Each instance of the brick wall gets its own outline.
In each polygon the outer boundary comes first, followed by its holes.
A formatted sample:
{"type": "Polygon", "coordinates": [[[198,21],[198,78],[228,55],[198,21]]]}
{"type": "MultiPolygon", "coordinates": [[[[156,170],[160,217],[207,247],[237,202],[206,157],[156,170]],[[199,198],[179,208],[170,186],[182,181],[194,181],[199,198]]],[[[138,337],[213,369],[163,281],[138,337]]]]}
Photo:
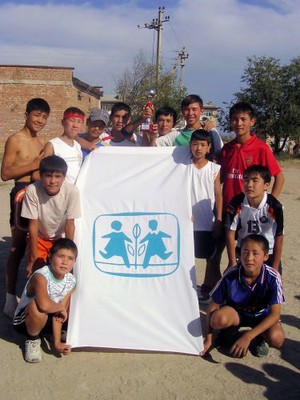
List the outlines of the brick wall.
{"type": "Polygon", "coordinates": [[[24,125],[25,117],[24,115],[27,102],[34,97],[40,97],[45,99],[50,105],[51,109],[51,113],[46,126],[40,134],[49,139],[62,133],[61,121],[64,110],[72,105],[78,107],[88,114],[92,108],[99,107],[99,101],[97,98],[78,90],[73,84],[73,68],[54,67],[14,66],[0,66],[0,153],[2,153],[5,142],[8,136],[22,128],[24,125]]]}

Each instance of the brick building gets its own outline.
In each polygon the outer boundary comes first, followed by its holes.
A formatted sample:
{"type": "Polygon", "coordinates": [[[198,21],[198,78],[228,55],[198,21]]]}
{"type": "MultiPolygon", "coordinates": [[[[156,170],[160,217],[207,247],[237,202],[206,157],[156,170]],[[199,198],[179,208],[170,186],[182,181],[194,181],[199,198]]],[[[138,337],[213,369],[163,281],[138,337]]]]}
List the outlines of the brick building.
{"type": "Polygon", "coordinates": [[[74,68],[65,67],[30,66],[14,65],[0,65],[0,151],[3,152],[3,146],[8,136],[13,133],[22,128],[24,124],[24,115],[26,104],[31,98],[38,97],[44,98],[50,105],[51,109],[51,113],[46,126],[40,134],[49,139],[62,133],[61,121],[63,112],[67,107],[74,106],[78,107],[88,114],[93,107],[100,107],[100,99],[103,94],[100,89],[102,87],[92,87],[76,78],[72,76],[74,68]]]}

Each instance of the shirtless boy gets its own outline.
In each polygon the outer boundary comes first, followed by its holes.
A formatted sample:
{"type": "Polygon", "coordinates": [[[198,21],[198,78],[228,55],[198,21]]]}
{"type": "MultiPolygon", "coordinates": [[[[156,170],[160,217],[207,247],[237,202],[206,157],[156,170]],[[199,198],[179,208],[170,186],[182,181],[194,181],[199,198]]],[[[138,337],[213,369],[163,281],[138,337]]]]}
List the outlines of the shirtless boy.
{"type": "Polygon", "coordinates": [[[1,177],[3,181],[14,179],[15,185],[11,192],[10,197],[11,211],[10,220],[12,243],[6,267],[5,281],[6,287],[6,299],[3,312],[12,319],[16,306],[17,308],[16,288],[19,265],[24,255],[26,248],[26,243],[27,227],[26,220],[20,218],[21,204],[27,185],[34,180],[38,170],[40,161],[43,155],[44,140],[37,135],[45,127],[50,111],[50,106],[44,99],[38,98],[33,98],[27,104],[25,114],[25,125],[21,130],[13,134],[7,139],[4,152],[1,169],[1,177]]]}

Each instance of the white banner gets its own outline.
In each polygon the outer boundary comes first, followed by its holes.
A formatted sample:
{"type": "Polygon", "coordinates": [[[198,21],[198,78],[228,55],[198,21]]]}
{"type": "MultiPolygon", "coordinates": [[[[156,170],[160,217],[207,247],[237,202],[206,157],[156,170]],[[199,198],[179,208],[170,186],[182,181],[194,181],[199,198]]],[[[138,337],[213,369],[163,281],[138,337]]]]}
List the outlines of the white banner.
{"type": "Polygon", "coordinates": [[[76,242],[78,246],[79,254],[75,269],[78,285],[72,297],[68,333],[68,342],[74,347],[100,347],[173,352],[192,354],[199,354],[203,347],[195,278],[193,239],[193,229],[191,220],[190,177],[188,166],[188,151],[185,147],[171,148],[162,148],[100,147],[91,153],[87,158],[80,173],[77,184],[81,193],[82,218],[76,225],[76,242]]]}

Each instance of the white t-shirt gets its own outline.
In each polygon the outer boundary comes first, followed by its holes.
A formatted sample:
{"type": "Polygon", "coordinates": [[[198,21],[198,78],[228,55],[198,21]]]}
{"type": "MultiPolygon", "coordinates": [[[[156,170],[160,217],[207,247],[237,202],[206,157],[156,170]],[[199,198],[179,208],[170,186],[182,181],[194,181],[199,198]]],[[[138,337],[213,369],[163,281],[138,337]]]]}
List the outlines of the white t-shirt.
{"type": "Polygon", "coordinates": [[[142,146],[143,138],[140,134],[133,134],[133,141],[131,141],[125,138],[125,139],[121,141],[115,142],[112,140],[110,140],[110,146],[142,146]]]}
{"type": "Polygon", "coordinates": [[[175,129],[171,129],[173,130],[166,135],[162,136],[161,136],[156,139],[156,143],[157,147],[163,147],[170,146],[174,146],[174,143],[176,138],[181,132],[175,129]]]}
{"type": "MultiPolygon", "coordinates": [[[[171,132],[166,135],[160,137],[156,139],[156,145],[157,147],[170,146],[175,146],[175,141],[177,137],[182,132],[175,129],[174,128],[171,132]]],[[[219,133],[216,128],[214,128],[210,130],[213,144],[214,153],[215,155],[219,154],[223,146],[223,142],[219,133]]]]}
{"type": "Polygon", "coordinates": [[[27,187],[23,202],[21,215],[26,218],[38,220],[38,237],[47,240],[55,240],[64,236],[64,227],[67,219],[73,219],[80,218],[81,214],[79,192],[77,187],[68,182],[64,181],[58,193],[53,196],[49,196],[45,191],[41,181],[37,181],[27,187]]]}

